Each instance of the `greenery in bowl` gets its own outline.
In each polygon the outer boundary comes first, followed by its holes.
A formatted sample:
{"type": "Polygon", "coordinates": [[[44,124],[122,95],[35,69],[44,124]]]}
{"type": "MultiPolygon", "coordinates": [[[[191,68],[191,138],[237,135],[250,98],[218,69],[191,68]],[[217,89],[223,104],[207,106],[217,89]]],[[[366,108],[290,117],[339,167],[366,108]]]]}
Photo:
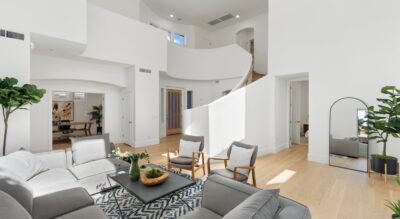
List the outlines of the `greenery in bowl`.
{"type": "Polygon", "coordinates": [[[146,177],[149,178],[157,178],[163,175],[163,173],[160,169],[156,168],[149,168],[145,170],[146,177]]]}

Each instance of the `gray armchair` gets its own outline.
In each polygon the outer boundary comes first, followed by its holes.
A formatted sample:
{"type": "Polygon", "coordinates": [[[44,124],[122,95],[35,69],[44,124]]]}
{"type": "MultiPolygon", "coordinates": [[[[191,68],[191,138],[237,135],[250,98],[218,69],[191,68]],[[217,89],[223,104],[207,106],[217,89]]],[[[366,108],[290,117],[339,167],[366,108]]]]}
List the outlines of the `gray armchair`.
{"type": "MultiPolygon", "coordinates": [[[[193,153],[191,157],[182,156],[178,156],[173,158],[170,157],[170,150],[168,149],[167,157],[168,161],[168,169],[170,169],[174,167],[179,168],[180,172],[183,169],[190,170],[192,173],[192,179],[196,178],[195,177],[195,173],[200,169],[203,169],[203,173],[205,176],[204,155],[203,151],[204,147],[204,137],[202,136],[198,136],[182,135],[181,139],[186,141],[199,142],[200,142],[200,145],[198,151],[194,152],[193,153]],[[201,158],[201,163],[200,161],[201,158]]],[[[179,151],[178,149],[178,153],[179,155],[179,151]]]]}
{"type": "MultiPolygon", "coordinates": [[[[201,219],[205,218],[210,219],[220,219],[225,217],[230,218],[241,219],[250,217],[240,217],[247,214],[256,215],[265,214],[272,215],[272,219],[311,219],[310,210],[305,206],[282,196],[278,196],[278,205],[270,209],[270,205],[262,203],[254,202],[254,199],[248,198],[252,195],[262,190],[261,189],[216,175],[213,175],[208,177],[208,178],[204,185],[202,202],[202,206],[184,216],[185,219],[201,219]],[[251,208],[247,208],[242,206],[251,206],[251,208]],[[233,211],[229,216],[227,216],[230,211],[233,211]]],[[[266,200],[257,200],[260,201],[266,202],[266,200]]],[[[270,190],[272,193],[277,191],[270,190]]],[[[255,216],[254,216],[254,218],[260,218],[255,216]]]]}
{"type": "Polygon", "coordinates": [[[208,158],[207,167],[208,165],[208,174],[210,175],[215,174],[232,179],[242,182],[247,182],[250,173],[251,171],[252,177],[253,186],[256,186],[255,165],[254,167],[256,161],[258,150],[258,146],[248,145],[250,144],[245,144],[241,142],[234,141],[229,148],[227,152],[227,158],[222,158],[212,157],[208,158]],[[227,163],[231,156],[232,148],[234,146],[235,146],[247,149],[253,149],[253,153],[249,162],[249,166],[239,166],[235,167],[233,171],[228,169],[227,168],[227,163]],[[225,169],[219,169],[211,170],[211,160],[222,160],[224,161],[225,169]],[[238,172],[238,169],[244,169],[249,170],[246,175],[238,172]]]}

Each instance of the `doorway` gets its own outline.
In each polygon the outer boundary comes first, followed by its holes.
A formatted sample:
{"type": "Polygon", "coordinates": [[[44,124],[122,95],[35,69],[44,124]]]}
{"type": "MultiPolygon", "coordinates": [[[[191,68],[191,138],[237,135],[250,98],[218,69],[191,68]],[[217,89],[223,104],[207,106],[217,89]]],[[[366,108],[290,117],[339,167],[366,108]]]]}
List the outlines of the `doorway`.
{"type": "Polygon", "coordinates": [[[122,135],[124,143],[130,146],[134,146],[134,127],[133,122],[134,114],[133,107],[132,92],[128,91],[124,91],[126,92],[122,92],[122,125],[122,135]]]}
{"type": "Polygon", "coordinates": [[[236,33],[236,43],[252,55],[254,59],[254,28],[246,28],[241,30],[236,33]]]}
{"type": "Polygon", "coordinates": [[[101,135],[104,129],[104,94],[79,92],[59,91],[54,91],[52,94],[52,102],[51,106],[52,112],[52,138],[53,150],[62,149],[71,147],[70,137],[79,137],[97,135],[101,135]]]}
{"type": "Polygon", "coordinates": [[[182,91],[177,89],[167,89],[166,113],[166,133],[167,135],[180,134],[182,133],[182,91]]]}
{"type": "Polygon", "coordinates": [[[290,109],[289,113],[290,121],[289,127],[290,131],[290,146],[295,145],[308,145],[309,133],[309,82],[306,80],[302,81],[290,81],[290,109]]]}

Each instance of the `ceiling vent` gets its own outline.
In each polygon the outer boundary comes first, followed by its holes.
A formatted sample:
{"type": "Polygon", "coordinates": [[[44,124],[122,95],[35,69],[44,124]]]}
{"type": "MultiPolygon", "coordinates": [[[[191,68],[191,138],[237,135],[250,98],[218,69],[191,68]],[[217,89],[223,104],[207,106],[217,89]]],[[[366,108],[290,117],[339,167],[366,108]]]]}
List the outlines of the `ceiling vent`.
{"type": "Polygon", "coordinates": [[[1,29],[0,30],[0,35],[1,37],[5,37],[5,30],[1,29]]]}
{"type": "Polygon", "coordinates": [[[139,72],[151,74],[153,72],[149,69],[139,68],[139,72]]]}
{"type": "Polygon", "coordinates": [[[233,15],[229,13],[230,14],[227,14],[219,18],[208,22],[209,25],[213,26],[220,23],[228,20],[234,18],[234,16],[233,15]]]}

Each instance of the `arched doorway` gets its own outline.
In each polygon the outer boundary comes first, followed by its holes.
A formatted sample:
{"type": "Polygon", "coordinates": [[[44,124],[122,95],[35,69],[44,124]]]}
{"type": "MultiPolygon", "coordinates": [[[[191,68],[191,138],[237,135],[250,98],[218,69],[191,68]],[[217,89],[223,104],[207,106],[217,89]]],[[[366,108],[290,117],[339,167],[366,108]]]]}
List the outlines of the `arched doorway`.
{"type": "Polygon", "coordinates": [[[236,43],[251,54],[254,58],[254,28],[246,28],[241,30],[236,33],[236,43]]]}

